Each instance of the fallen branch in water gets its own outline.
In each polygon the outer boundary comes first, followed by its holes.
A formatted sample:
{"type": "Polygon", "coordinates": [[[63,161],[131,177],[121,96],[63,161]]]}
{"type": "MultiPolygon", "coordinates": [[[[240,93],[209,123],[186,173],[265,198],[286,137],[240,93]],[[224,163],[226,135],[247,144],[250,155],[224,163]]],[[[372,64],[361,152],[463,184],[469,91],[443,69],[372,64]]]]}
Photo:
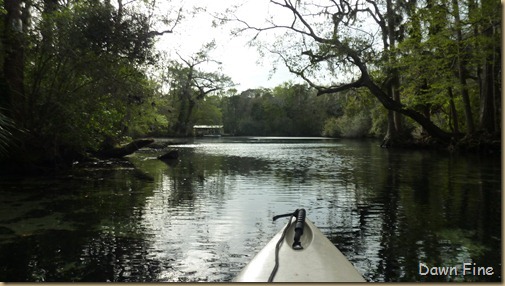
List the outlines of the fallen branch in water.
{"type": "Polygon", "coordinates": [[[121,158],[127,155],[131,154],[135,152],[139,149],[144,147],[154,142],[154,139],[137,139],[127,144],[122,146],[114,147],[103,150],[98,151],[95,155],[97,157],[101,159],[112,158],[121,158]]]}

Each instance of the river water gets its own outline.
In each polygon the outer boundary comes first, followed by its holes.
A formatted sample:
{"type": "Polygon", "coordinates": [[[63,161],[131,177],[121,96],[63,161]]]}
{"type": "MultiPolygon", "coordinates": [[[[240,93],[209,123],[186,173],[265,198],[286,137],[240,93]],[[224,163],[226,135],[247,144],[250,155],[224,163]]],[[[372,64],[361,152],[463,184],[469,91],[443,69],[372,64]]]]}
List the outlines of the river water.
{"type": "Polygon", "coordinates": [[[501,158],[448,154],[444,152],[381,149],[376,141],[361,141],[314,138],[232,137],[201,139],[163,149],[142,149],[125,160],[78,164],[71,171],[48,177],[0,177],[0,281],[200,281],[219,282],[230,281],[274,235],[287,220],[272,221],[272,216],[290,212],[302,207],[306,209],[308,218],[343,252],[367,281],[501,281],[501,158]],[[420,263],[429,267],[457,267],[459,272],[444,276],[432,271],[425,275],[420,263]],[[462,273],[462,263],[476,267],[493,267],[489,275],[462,273]],[[180,153],[179,160],[165,163],[155,158],[174,148],[180,153]]]}

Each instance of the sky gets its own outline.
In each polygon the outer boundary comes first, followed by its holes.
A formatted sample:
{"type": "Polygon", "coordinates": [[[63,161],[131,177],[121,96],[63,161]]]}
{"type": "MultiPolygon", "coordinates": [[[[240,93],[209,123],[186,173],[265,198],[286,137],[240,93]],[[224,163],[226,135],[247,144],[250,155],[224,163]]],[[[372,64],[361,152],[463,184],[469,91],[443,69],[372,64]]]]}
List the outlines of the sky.
{"type": "MultiPolygon", "coordinates": [[[[192,6],[205,6],[207,12],[201,12],[194,15],[189,15],[176,26],[172,34],[166,34],[159,39],[157,45],[158,49],[166,51],[173,60],[178,58],[176,52],[184,57],[188,57],[196,52],[206,43],[215,40],[217,45],[216,49],[211,53],[211,58],[222,63],[221,68],[222,73],[232,78],[233,82],[237,84],[235,88],[240,92],[248,89],[261,87],[272,88],[288,81],[303,82],[289,71],[282,63],[277,66],[277,70],[273,73],[273,56],[269,55],[261,57],[256,47],[248,47],[247,42],[252,38],[251,34],[241,37],[234,37],[230,35],[231,25],[212,27],[213,18],[209,13],[222,12],[228,7],[241,1],[245,4],[237,11],[240,17],[259,25],[270,14],[280,17],[287,16],[280,11],[276,11],[272,5],[268,5],[269,0],[251,0],[247,1],[227,0],[214,1],[210,0],[185,0],[183,5],[185,9],[190,10],[192,6]]],[[[217,66],[202,67],[210,71],[215,70],[217,66]]]]}

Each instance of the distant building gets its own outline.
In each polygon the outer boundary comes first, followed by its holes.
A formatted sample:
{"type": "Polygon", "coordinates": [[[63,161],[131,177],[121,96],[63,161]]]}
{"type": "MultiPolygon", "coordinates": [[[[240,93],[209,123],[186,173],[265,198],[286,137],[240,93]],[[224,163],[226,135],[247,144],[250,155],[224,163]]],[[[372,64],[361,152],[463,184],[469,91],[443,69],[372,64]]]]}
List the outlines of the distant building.
{"type": "Polygon", "coordinates": [[[208,136],[221,136],[223,133],[223,125],[194,125],[193,128],[193,135],[197,137],[208,136]]]}

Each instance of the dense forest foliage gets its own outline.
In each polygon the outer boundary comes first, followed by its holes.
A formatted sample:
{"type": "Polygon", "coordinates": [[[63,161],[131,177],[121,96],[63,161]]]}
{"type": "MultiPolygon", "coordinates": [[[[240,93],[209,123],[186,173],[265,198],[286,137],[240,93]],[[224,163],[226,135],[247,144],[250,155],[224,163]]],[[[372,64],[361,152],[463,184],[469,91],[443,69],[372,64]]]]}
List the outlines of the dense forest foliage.
{"type": "Polygon", "coordinates": [[[209,97],[199,103],[196,108],[192,124],[200,124],[223,125],[225,134],[229,135],[244,136],[250,135],[261,136],[315,136],[348,137],[354,138],[376,136],[382,136],[386,133],[387,113],[370,95],[366,96],[359,95],[356,91],[348,91],[337,96],[333,95],[326,95],[316,96],[316,90],[305,84],[286,83],[271,89],[264,88],[256,89],[249,89],[238,94],[232,89],[223,94],[209,97]]]}
{"type": "Polygon", "coordinates": [[[239,26],[234,33],[251,35],[258,47],[276,55],[289,70],[302,78],[321,95],[335,93],[352,89],[367,89],[388,111],[388,127],[384,145],[390,146],[402,141],[410,134],[405,127],[405,121],[410,120],[423,127],[423,133],[445,144],[453,144],[465,137],[470,138],[478,134],[498,138],[501,128],[501,6],[498,0],[481,1],[475,0],[416,0],[402,1],[382,0],[346,1],[311,1],[271,0],[271,6],[286,12],[285,17],[271,17],[262,27],[251,20],[224,14],[219,17],[223,23],[235,23],[239,26]],[[267,41],[275,32],[276,42],[267,41]]]}
{"type": "Polygon", "coordinates": [[[218,68],[210,72],[201,68],[202,64],[219,63],[208,55],[215,46],[214,42],[206,43],[194,56],[166,59],[154,46],[159,36],[169,37],[186,12],[175,5],[168,15],[156,16],[156,1],[64,0],[0,0],[0,65],[0,156],[5,164],[65,166],[97,151],[142,136],[189,136],[193,124],[224,124],[226,133],[236,135],[318,136],[385,136],[385,145],[391,146],[414,135],[428,137],[448,145],[473,138],[484,138],[489,141],[499,140],[501,131],[501,8],[499,0],[405,0],[328,1],[322,4],[309,1],[269,1],[274,5],[291,12],[290,24],[270,22],[264,27],[252,26],[230,13],[215,16],[223,24],[239,24],[235,34],[254,32],[253,42],[265,53],[270,52],[307,84],[287,83],[272,89],[256,88],[237,93],[230,77],[221,73],[218,68]],[[272,44],[260,37],[274,30],[286,32],[272,44]]]}
{"type": "Polygon", "coordinates": [[[0,57],[3,68],[1,75],[1,102],[3,117],[2,132],[4,137],[12,137],[7,142],[3,140],[3,155],[20,164],[58,164],[71,162],[86,152],[96,150],[105,144],[111,144],[127,134],[144,133],[147,125],[161,117],[150,108],[158,92],[157,85],[146,75],[146,67],[155,62],[157,56],[152,47],[156,36],[170,31],[152,31],[149,17],[135,9],[120,6],[116,7],[105,1],[59,1],[55,0],[33,1],[4,0],[1,16],[2,42],[0,57]]]}

